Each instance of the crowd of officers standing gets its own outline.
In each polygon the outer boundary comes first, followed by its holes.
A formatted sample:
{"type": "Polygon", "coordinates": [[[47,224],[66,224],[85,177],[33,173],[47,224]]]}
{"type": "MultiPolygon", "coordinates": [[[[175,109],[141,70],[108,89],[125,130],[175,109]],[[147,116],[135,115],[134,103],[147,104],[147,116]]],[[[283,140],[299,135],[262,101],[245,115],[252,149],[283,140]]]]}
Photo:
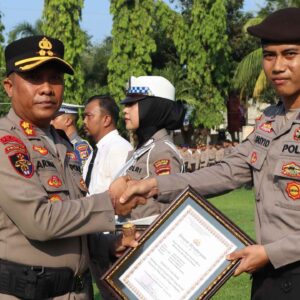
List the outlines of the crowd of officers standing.
{"type": "Polygon", "coordinates": [[[233,142],[229,140],[225,140],[216,144],[210,143],[208,145],[204,144],[198,144],[197,146],[191,147],[187,145],[177,146],[183,159],[185,168],[185,172],[192,172],[199,169],[210,166],[214,165],[222,161],[222,159],[230,154],[234,149],[238,142],[233,142]]]}

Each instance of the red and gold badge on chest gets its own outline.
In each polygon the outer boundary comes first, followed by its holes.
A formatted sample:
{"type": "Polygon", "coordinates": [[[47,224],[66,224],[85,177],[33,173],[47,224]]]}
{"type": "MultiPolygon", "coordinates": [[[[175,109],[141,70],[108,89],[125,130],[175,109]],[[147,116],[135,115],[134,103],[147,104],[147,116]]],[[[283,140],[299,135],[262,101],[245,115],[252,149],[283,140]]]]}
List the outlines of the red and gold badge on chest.
{"type": "Polygon", "coordinates": [[[293,200],[299,200],[300,198],[300,183],[294,182],[289,182],[286,187],[286,191],[290,199],[291,198],[293,200]]]}
{"type": "Polygon", "coordinates": [[[170,174],[171,170],[170,161],[169,159],[162,159],[157,161],[153,164],[153,165],[155,169],[155,173],[158,175],[166,175],[170,174]]]}
{"type": "Polygon", "coordinates": [[[273,129],[272,128],[272,123],[270,122],[266,122],[262,124],[258,127],[263,131],[269,133],[271,133],[273,129]]]}
{"type": "Polygon", "coordinates": [[[36,136],[35,130],[33,125],[30,123],[26,121],[22,121],[21,120],[20,125],[22,129],[25,134],[25,135],[30,136],[36,136]]]}
{"type": "Polygon", "coordinates": [[[296,141],[300,141],[300,127],[299,127],[297,128],[296,128],[293,135],[293,139],[296,141]]]}
{"type": "Polygon", "coordinates": [[[47,148],[41,146],[33,145],[33,150],[41,154],[42,155],[47,155],[49,153],[47,148]]]}
{"type": "Polygon", "coordinates": [[[61,186],[62,184],[62,182],[58,176],[54,175],[48,180],[48,182],[49,186],[57,188],[61,186]]]}
{"type": "Polygon", "coordinates": [[[86,184],[82,176],[80,179],[80,185],[83,191],[88,192],[88,189],[86,184]]]}
{"type": "Polygon", "coordinates": [[[250,163],[253,164],[257,161],[258,157],[256,152],[254,151],[253,151],[251,156],[250,163]]]}
{"type": "Polygon", "coordinates": [[[68,151],[66,152],[67,158],[68,156],[70,160],[76,161],[77,159],[77,158],[74,152],[70,151],[68,151]]]}
{"type": "Polygon", "coordinates": [[[20,152],[9,156],[9,159],[12,165],[17,172],[19,174],[27,178],[33,177],[32,176],[34,172],[33,164],[31,162],[29,158],[29,155],[25,153],[20,153],[20,152]]]}
{"type": "Polygon", "coordinates": [[[54,194],[50,196],[49,199],[50,202],[55,202],[62,201],[62,197],[61,199],[60,195],[56,194],[54,194]]]}

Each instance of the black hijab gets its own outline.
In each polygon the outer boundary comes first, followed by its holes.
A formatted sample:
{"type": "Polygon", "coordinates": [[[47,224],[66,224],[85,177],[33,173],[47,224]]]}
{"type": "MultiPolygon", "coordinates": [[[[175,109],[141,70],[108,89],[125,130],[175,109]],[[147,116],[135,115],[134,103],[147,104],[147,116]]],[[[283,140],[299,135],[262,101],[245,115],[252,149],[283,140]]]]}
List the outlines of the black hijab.
{"type": "Polygon", "coordinates": [[[184,104],[180,101],[172,101],[167,99],[156,97],[147,97],[139,101],[138,100],[139,120],[139,127],[136,132],[138,139],[138,144],[137,149],[141,146],[155,134],[159,130],[163,128],[170,130],[178,129],[182,126],[186,110],[184,104]]]}

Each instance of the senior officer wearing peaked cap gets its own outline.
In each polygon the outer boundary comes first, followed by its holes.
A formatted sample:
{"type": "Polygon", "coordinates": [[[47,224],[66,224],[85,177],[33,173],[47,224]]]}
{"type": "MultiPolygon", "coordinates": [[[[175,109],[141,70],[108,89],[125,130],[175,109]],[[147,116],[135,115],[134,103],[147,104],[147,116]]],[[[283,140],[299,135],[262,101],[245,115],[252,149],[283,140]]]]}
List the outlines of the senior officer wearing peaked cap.
{"type": "Polygon", "coordinates": [[[73,144],[74,152],[76,154],[77,158],[80,162],[82,169],[92,151],[92,148],[88,142],[79,136],[76,126],[76,124],[78,117],[78,110],[85,107],[83,105],[79,105],[67,103],[63,102],[60,108],[52,120],[51,123],[56,129],[60,129],[64,131],[68,137],[71,143],[73,144]]]}
{"type": "Polygon", "coordinates": [[[299,299],[300,291],[300,160],[299,156],[300,142],[300,8],[286,8],[273,13],[258,25],[248,28],[249,33],[261,39],[263,54],[263,68],[266,76],[280,98],[279,104],[268,107],[257,120],[254,130],[242,144],[238,145],[230,155],[222,160],[219,164],[190,173],[156,177],[141,181],[129,187],[120,200],[125,200],[135,194],[147,196],[158,195],[158,200],[171,199],[189,184],[203,195],[216,195],[239,187],[252,181],[255,189],[256,207],[256,214],[255,219],[257,244],[247,247],[228,256],[229,260],[242,259],[234,275],[244,272],[253,273],[252,299],[270,299],[274,300],[291,299],[299,299]]]}
{"type": "MultiPolygon", "coordinates": [[[[63,59],[64,45],[58,40],[43,36],[33,36],[15,41],[6,47],[5,52],[7,78],[4,79],[4,87],[13,105],[7,116],[0,119],[0,219],[0,299],[91,299],[90,286],[85,282],[84,275],[88,268],[89,258],[87,235],[96,232],[114,230],[114,214],[127,214],[136,203],[130,202],[123,206],[116,200],[111,201],[107,193],[85,197],[86,187],[81,177],[79,160],[77,160],[70,143],[50,126],[50,121],[61,105],[64,86],[63,73],[73,74],[73,68],[63,59]]],[[[106,237],[98,235],[95,244],[100,251],[110,248],[106,244],[106,237]]],[[[123,243],[118,239],[113,241],[116,246],[123,243]]],[[[116,250],[111,243],[111,249],[116,250]]]]}

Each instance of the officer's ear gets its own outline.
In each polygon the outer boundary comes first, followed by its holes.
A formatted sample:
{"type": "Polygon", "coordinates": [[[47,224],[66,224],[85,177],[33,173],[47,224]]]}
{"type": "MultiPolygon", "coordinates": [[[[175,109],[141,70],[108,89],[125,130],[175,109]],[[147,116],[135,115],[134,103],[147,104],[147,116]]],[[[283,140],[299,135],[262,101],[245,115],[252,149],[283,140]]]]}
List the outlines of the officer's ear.
{"type": "Polygon", "coordinates": [[[10,75],[8,76],[10,77],[6,77],[3,81],[3,85],[6,92],[9,98],[10,97],[11,99],[12,95],[12,91],[13,83],[12,78],[13,74],[12,74],[10,75]]]}

